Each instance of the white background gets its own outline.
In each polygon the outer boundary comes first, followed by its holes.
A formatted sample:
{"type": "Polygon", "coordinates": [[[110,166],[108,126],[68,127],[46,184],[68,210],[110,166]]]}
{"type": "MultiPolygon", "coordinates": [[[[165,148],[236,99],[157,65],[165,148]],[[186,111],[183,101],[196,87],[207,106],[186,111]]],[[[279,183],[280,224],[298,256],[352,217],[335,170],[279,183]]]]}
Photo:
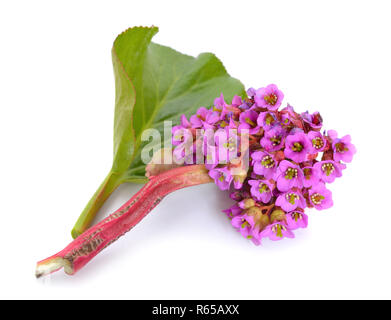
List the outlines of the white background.
{"type": "MultiPolygon", "coordinates": [[[[390,140],[391,8],[386,1],[203,1],[188,1],[3,1],[0,6],[0,215],[0,298],[159,298],[201,298],[244,299],[287,298],[391,298],[391,241],[390,140]],[[71,240],[70,231],[80,212],[111,167],[114,88],[110,51],[115,35],[132,26],[153,24],[161,28],[154,41],[193,55],[206,51],[214,52],[224,63],[231,75],[241,80],[247,86],[259,87],[275,82],[283,91],[286,98],[298,111],[321,111],[326,129],[335,129],[342,135],[351,134],[358,151],[353,162],[332,186],[335,207],[326,211],[310,211],[309,228],[296,232],[296,239],[277,242],[265,241],[262,247],[255,246],[236,233],[221,210],[231,205],[225,194],[212,185],[199,186],[171,194],[138,226],[99,255],[75,276],[67,276],[61,271],[44,280],[36,280],[34,276],[35,262],[61,250],[71,240]]],[[[141,186],[124,184],[109,200],[100,213],[100,218],[113,211],[130,197],[141,186]]]]}

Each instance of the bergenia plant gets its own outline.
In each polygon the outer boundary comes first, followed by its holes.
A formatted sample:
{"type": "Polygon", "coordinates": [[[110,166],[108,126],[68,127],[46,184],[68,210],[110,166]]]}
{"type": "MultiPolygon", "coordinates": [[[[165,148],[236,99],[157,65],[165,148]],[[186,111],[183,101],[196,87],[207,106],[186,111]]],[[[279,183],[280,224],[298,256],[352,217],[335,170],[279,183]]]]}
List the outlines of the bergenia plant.
{"type": "Polygon", "coordinates": [[[257,89],[250,88],[244,95],[234,95],[232,99],[226,100],[223,93],[214,99],[209,107],[202,106],[192,114],[178,116],[179,123],[171,129],[171,147],[157,150],[146,168],[146,176],[148,180],[144,187],[119,209],[108,217],[80,235],[62,251],[38,263],[36,271],[37,276],[48,274],[63,267],[66,273],[73,274],[81,268],[97,254],[132,228],[162,200],[165,195],[179,189],[205,183],[215,183],[217,187],[227,193],[227,200],[234,200],[235,204],[222,209],[235,229],[244,237],[259,246],[266,237],[273,241],[285,238],[294,238],[294,229],[306,228],[308,224],[307,207],[319,210],[330,208],[333,204],[331,192],[327,185],[340,177],[356,151],[349,135],[339,137],[335,130],[322,131],[323,121],[319,112],[310,112],[297,113],[291,105],[284,105],[284,93],[274,84],[257,89]],[[161,159],[173,159],[170,163],[161,159]]]}

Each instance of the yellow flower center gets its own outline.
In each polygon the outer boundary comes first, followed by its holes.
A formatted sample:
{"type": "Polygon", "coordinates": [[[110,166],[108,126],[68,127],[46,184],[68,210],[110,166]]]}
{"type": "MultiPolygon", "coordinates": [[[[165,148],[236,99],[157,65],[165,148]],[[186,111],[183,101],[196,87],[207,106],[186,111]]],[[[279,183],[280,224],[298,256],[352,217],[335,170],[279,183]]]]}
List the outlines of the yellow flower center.
{"type": "Polygon", "coordinates": [[[295,142],[292,147],[292,150],[296,152],[300,152],[302,151],[304,147],[303,146],[300,142],[295,142]]]}
{"type": "Polygon", "coordinates": [[[271,114],[267,114],[265,118],[265,123],[268,125],[270,125],[274,123],[275,121],[272,115],[271,114]]]}
{"type": "Polygon", "coordinates": [[[342,152],[348,151],[348,149],[344,143],[340,142],[336,144],[335,143],[335,147],[337,151],[337,152],[344,153],[342,152]]]}
{"type": "Polygon", "coordinates": [[[262,166],[266,168],[272,168],[275,164],[275,162],[271,156],[268,155],[264,157],[263,158],[261,162],[262,166]]]}
{"type": "Polygon", "coordinates": [[[317,138],[312,139],[312,143],[314,148],[316,149],[320,149],[324,146],[324,142],[323,141],[320,137],[315,137],[317,138]]]}
{"type": "Polygon", "coordinates": [[[275,136],[271,138],[270,137],[270,141],[271,141],[273,146],[276,146],[280,144],[281,142],[281,138],[279,137],[275,136]]]}
{"type": "Polygon", "coordinates": [[[298,195],[294,193],[289,193],[287,194],[286,195],[286,199],[290,204],[294,205],[296,200],[299,199],[298,195]]]}
{"type": "Polygon", "coordinates": [[[265,95],[264,97],[264,101],[265,100],[267,104],[274,106],[277,102],[278,99],[277,96],[273,93],[269,95],[265,95]]]}
{"type": "Polygon", "coordinates": [[[335,169],[335,168],[333,164],[331,163],[326,163],[322,164],[322,168],[321,166],[323,172],[325,172],[328,177],[331,173],[333,173],[335,169]]]}
{"type": "Polygon", "coordinates": [[[272,232],[276,234],[277,236],[282,238],[283,236],[283,235],[282,231],[286,231],[287,230],[286,227],[280,224],[277,224],[272,227],[272,232]]]}
{"type": "Polygon", "coordinates": [[[253,127],[257,126],[256,125],[250,118],[245,118],[245,122],[252,126],[253,127]]]}
{"type": "Polygon", "coordinates": [[[288,168],[285,173],[285,178],[289,180],[290,180],[297,177],[298,172],[296,168],[288,168]]]}
{"type": "Polygon", "coordinates": [[[315,193],[310,197],[312,202],[316,205],[322,204],[321,203],[325,198],[325,197],[318,193],[315,193]]]}
{"type": "Polygon", "coordinates": [[[261,194],[264,193],[271,191],[270,190],[268,186],[264,183],[261,183],[259,186],[259,191],[261,194]]]}
{"type": "Polygon", "coordinates": [[[303,219],[303,215],[302,214],[298,212],[295,212],[291,214],[291,216],[295,221],[296,223],[299,219],[301,220],[303,219]]]}

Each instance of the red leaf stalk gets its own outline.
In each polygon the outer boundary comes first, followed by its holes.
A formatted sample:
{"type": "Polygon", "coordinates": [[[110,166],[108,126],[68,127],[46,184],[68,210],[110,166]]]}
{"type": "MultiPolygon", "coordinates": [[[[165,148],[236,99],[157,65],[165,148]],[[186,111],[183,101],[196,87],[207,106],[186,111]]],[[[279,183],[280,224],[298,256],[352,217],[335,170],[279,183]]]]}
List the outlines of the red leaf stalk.
{"type": "Polygon", "coordinates": [[[37,263],[36,272],[36,276],[39,277],[57,271],[63,267],[65,272],[70,275],[74,274],[79,270],[101,251],[134,227],[168,194],[176,190],[187,187],[212,182],[204,165],[191,165],[172,169],[150,178],[149,182],[127,202],[115,212],[94,226],[90,228],[78,237],[64,249],[58,253],[48,258],[37,263]]]}

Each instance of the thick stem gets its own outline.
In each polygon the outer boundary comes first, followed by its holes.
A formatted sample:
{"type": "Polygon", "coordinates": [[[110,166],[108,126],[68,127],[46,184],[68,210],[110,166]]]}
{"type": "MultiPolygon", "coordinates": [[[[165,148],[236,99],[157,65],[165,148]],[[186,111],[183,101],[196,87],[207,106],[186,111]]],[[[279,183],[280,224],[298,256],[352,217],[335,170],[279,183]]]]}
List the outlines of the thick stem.
{"type": "Polygon", "coordinates": [[[58,270],[63,267],[66,273],[71,275],[75,273],[79,270],[102,250],[112,243],[136,225],[168,194],[179,189],[191,186],[212,182],[204,165],[192,165],[169,170],[151,178],[147,184],[119,209],[96,225],[92,227],[78,237],[63,250],[56,254],[48,258],[37,263],[36,276],[39,277],[58,270]]]}
{"type": "Polygon", "coordinates": [[[122,182],[120,176],[112,172],[110,172],[88,203],[80,215],[72,230],[71,234],[74,239],[84,232],[91,224],[97,213],[107,199],[110,195],[122,182]]]}

